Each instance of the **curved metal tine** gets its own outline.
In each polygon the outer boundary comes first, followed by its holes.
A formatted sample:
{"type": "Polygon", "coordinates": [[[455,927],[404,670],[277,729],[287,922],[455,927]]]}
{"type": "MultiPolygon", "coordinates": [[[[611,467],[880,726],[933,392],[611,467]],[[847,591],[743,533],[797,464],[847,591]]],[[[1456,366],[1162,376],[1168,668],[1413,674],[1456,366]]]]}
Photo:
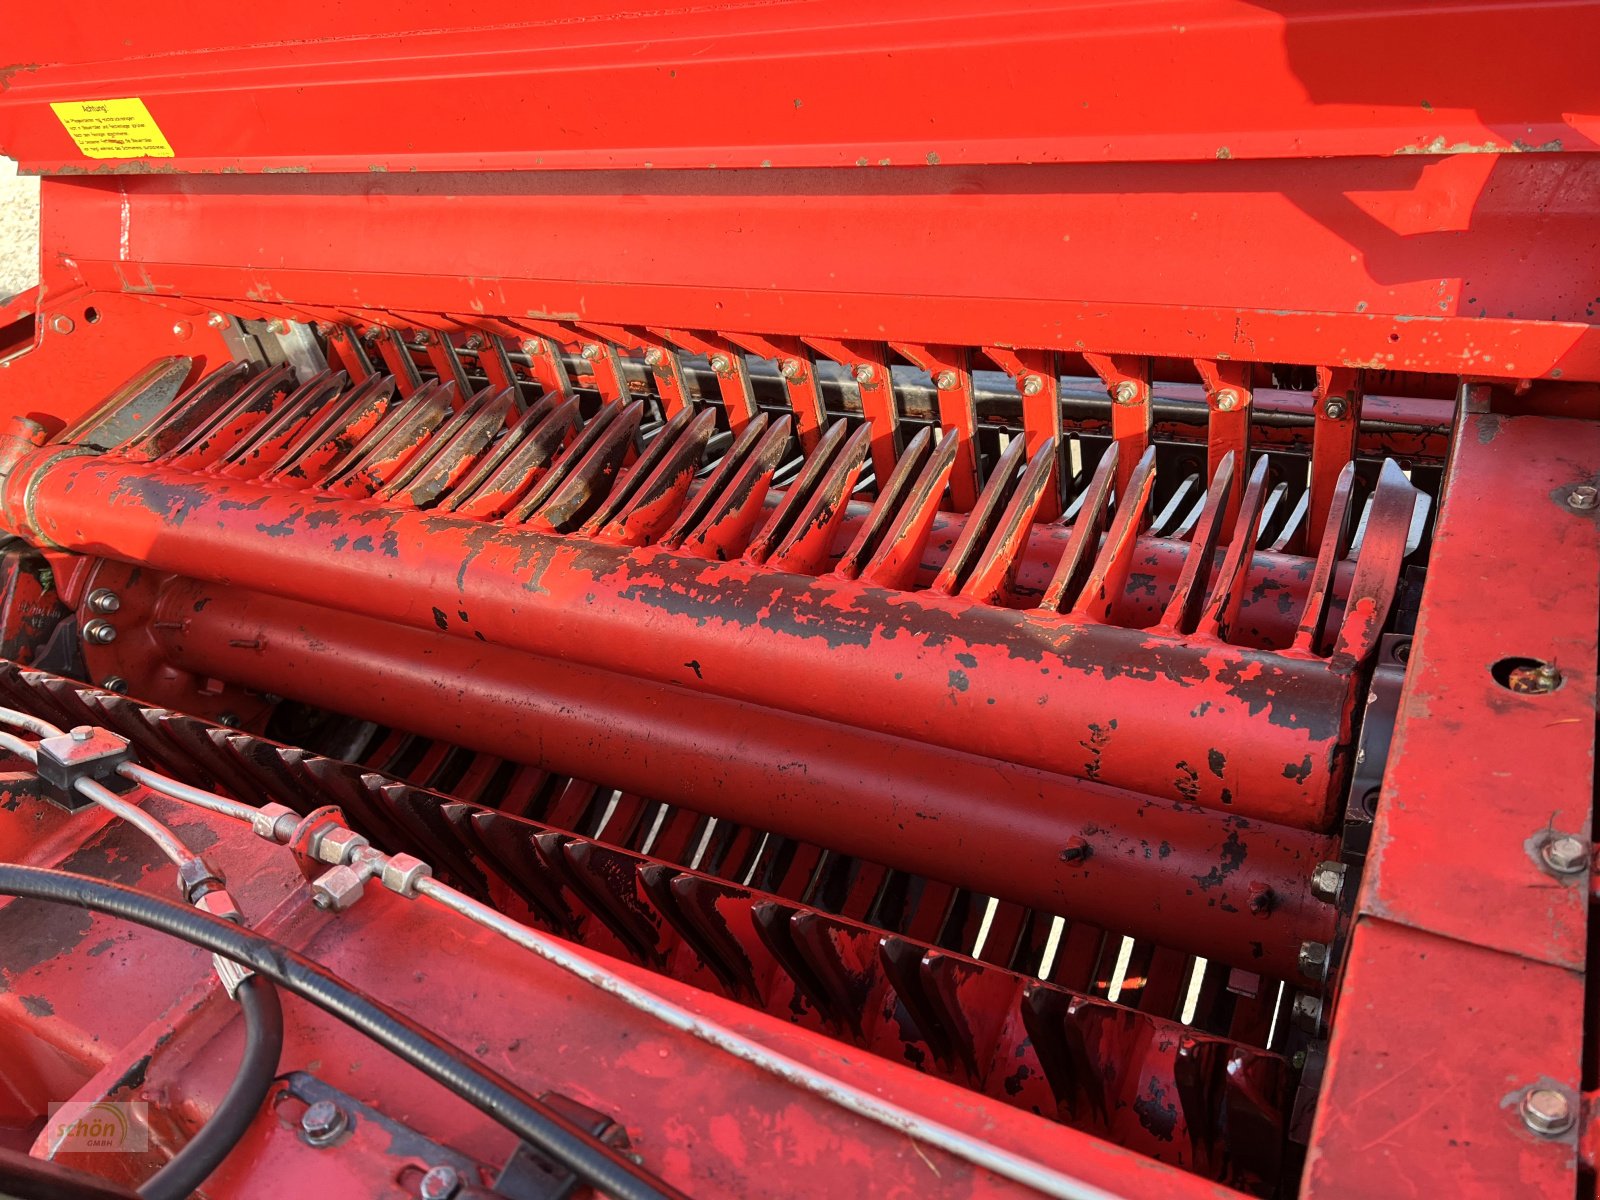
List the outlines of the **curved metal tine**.
{"type": "Polygon", "coordinates": [[[787,454],[792,440],[792,417],[786,413],[771,425],[737,472],[713,499],[705,517],[681,543],[684,552],[725,561],[738,557],[743,551],[764,507],[772,475],[787,454]]]}
{"type": "MultiPolygon", "coordinates": [[[[322,389],[306,384],[293,392],[275,414],[218,461],[210,465],[208,471],[219,476],[238,478],[255,478],[280,464],[285,453],[317,422],[324,419],[326,394],[322,389]]],[[[366,389],[376,386],[379,377],[373,376],[352,390],[351,394],[329,408],[335,412],[349,404],[366,389]]]]}
{"type": "Polygon", "coordinates": [[[1229,495],[1235,475],[1236,455],[1230,449],[1219,462],[1208,492],[1202,499],[1197,525],[1172,595],[1154,631],[1169,633],[1188,633],[1198,621],[1202,605],[1208,589],[1229,495]]]}
{"type": "MultiPolygon", "coordinates": [[[[836,452],[844,442],[848,431],[848,422],[841,418],[831,424],[815,450],[794,461],[801,466],[798,476],[789,486],[745,551],[744,558],[753,563],[761,563],[791,525],[801,508],[809,502],[812,492],[829,468],[836,452]]],[[[789,464],[785,463],[774,472],[773,480],[775,487],[789,464]]]]}
{"type": "Polygon", "coordinates": [[[679,544],[687,533],[701,522],[717,496],[727,485],[767,431],[770,421],[766,413],[758,413],[733,440],[730,446],[717,462],[701,471],[708,476],[706,480],[676,521],[660,539],[661,545],[672,546],[679,544]]]}
{"type": "MultiPolygon", "coordinates": [[[[899,459],[886,485],[881,489],[872,508],[853,541],[835,567],[834,573],[843,578],[856,578],[867,558],[876,547],[882,534],[929,453],[933,440],[932,428],[925,427],[917,433],[899,459]]],[[[868,478],[864,472],[858,487],[868,478]]]]}
{"type": "Polygon", "coordinates": [[[686,406],[679,411],[692,414],[694,422],[675,440],[670,452],[617,510],[616,514],[599,531],[599,536],[613,538],[635,545],[649,544],[682,511],[701,459],[716,427],[717,412],[710,408],[697,410],[686,406]]]}
{"type": "Polygon", "coordinates": [[[1064,606],[1070,611],[1082,589],[1084,576],[1098,551],[1102,531],[1107,521],[1120,452],[1119,446],[1113,442],[1104,452],[1087,486],[1062,518],[1063,523],[1071,518],[1071,532],[1066,549],[1040,604],[1040,610],[1060,613],[1064,606]]]}
{"type": "Polygon", "coordinates": [[[285,435],[281,451],[263,474],[267,480],[291,480],[303,483],[319,477],[356,442],[376,427],[393,408],[396,382],[392,376],[372,376],[340,399],[323,393],[313,396],[314,417],[295,433],[285,435]]]}
{"type": "Polygon", "coordinates": [[[1011,598],[1018,565],[1027,545],[1029,532],[1041,506],[1051,491],[1059,461],[1055,436],[1049,436],[1042,442],[1027,466],[995,531],[961,591],[962,595],[984,604],[1007,604],[1011,598]]]}
{"type": "Polygon", "coordinates": [[[956,463],[960,446],[959,438],[944,435],[916,479],[869,561],[861,570],[860,577],[864,582],[885,588],[906,589],[914,583],[924,550],[938,513],[938,507],[956,463]]]}
{"type": "Polygon", "coordinates": [[[113,450],[116,456],[136,461],[150,461],[169,447],[177,444],[230,397],[249,372],[249,363],[230,363],[205,377],[175,399],[171,404],[149,427],[113,450]]]}
{"type": "Polygon", "coordinates": [[[450,442],[456,435],[469,426],[489,402],[494,393],[488,386],[470,395],[460,409],[452,408],[419,453],[410,457],[403,468],[395,473],[374,495],[380,499],[391,497],[408,486],[450,442]]]}
{"type": "Polygon", "coordinates": [[[932,591],[954,596],[969,573],[969,569],[980,549],[987,541],[1009,497],[1025,452],[1025,439],[1018,434],[1012,438],[974,504],[950,553],[933,581],[932,591]]]}
{"type": "Polygon", "coordinates": [[[1196,627],[1196,636],[1227,641],[1236,623],[1249,573],[1254,557],[1267,499],[1268,456],[1261,455],[1251,473],[1240,506],[1225,559],[1207,599],[1204,612],[1196,627]]]}
{"type": "Polygon", "coordinates": [[[577,528],[606,498],[617,480],[617,473],[633,441],[644,412],[644,401],[634,401],[623,408],[583,457],[565,476],[534,515],[531,524],[564,533],[577,528]]]}
{"type": "Polygon", "coordinates": [[[151,422],[159,418],[177,398],[193,366],[193,360],[190,356],[174,355],[157,359],[126,381],[98,405],[76,420],[52,440],[58,445],[87,445],[103,451],[109,451],[134,437],[151,422]]]}
{"type": "Polygon", "coordinates": [[[827,564],[837,528],[848,512],[848,495],[866,467],[872,443],[872,430],[863,422],[835,456],[826,474],[813,488],[810,500],[766,561],[772,569],[808,575],[817,574],[827,564]]]}
{"type": "Polygon", "coordinates": [[[1396,594],[1418,501],[1422,494],[1412,485],[1394,459],[1385,459],[1370,499],[1367,521],[1342,621],[1330,658],[1334,670],[1351,671],[1361,664],[1376,647],[1396,594]]]}
{"type": "Polygon", "coordinates": [[[1304,490],[1301,494],[1282,529],[1272,543],[1270,549],[1275,552],[1282,552],[1297,535],[1307,516],[1310,496],[1309,490],[1304,490]]]}
{"type": "Polygon", "coordinates": [[[488,389],[456,418],[458,427],[453,432],[443,431],[434,439],[441,444],[413,469],[406,472],[409,478],[401,487],[387,489],[389,494],[402,493],[406,503],[422,508],[429,507],[468,472],[504,427],[505,421],[515,402],[515,389],[507,387],[492,392],[488,389]]]}
{"type": "Polygon", "coordinates": [[[1088,578],[1073,608],[1074,615],[1097,621],[1109,621],[1125,589],[1138,533],[1147,509],[1156,471],[1156,446],[1147,447],[1129,477],[1126,494],[1118,497],[1116,511],[1088,578]]]}
{"type": "MultiPolygon", "coordinates": [[[[440,389],[436,381],[429,381],[407,398],[390,405],[374,426],[360,438],[313,482],[313,486],[323,488],[332,486],[334,482],[348,475],[396,430],[410,421],[431,402],[440,389]]],[[[282,473],[284,468],[280,467],[268,473],[270,479],[282,473]]]]}
{"type": "Polygon", "coordinates": [[[1167,502],[1151,522],[1151,531],[1159,536],[1169,537],[1173,535],[1170,527],[1176,524],[1181,509],[1191,492],[1198,485],[1199,474],[1189,474],[1180,482],[1167,502]]]}
{"type": "Polygon", "coordinates": [[[1322,628],[1326,618],[1337,562],[1342,558],[1348,530],[1355,470],[1355,462],[1345,464],[1336,481],[1334,493],[1331,498],[1324,535],[1308,588],[1306,601],[1293,645],[1293,651],[1314,655],[1321,640],[1322,628]]]}
{"type": "Polygon", "coordinates": [[[499,518],[540,478],[567,439],[578,430],[580,399],[576,395],[563,399],[554,392],[541,397],[466,480],[439,507],[439,511],[454,512],[464,517],[486,520],[499,518]]]}
{"type": "MultiPolygon", "coordinates": [[[[180,443],[169,448],[151,461],[159,464],[204,467],[224,455],[232,445],[225,443],[220,447],[213,445],[219,435],[230,426],[246,419],[253,410],[263,409],[268,420],[277,407],[272,402],[273,393],[279,393],[279,405],[289,394],[294,373],[286,363],[280,365],[250,380],[226,403],[218,407],[211,417],[189,433],[180,443]]],[[[324,372],[319,379],[331,376],[332,372],[324,372]]],[[[337,378],[344,380],[342,371],[337,378]]]]}
{"type": "Polygon", "coordinates": [[[1194,530],[1198,521],[1207,508],[1207,496],[1202,493],[1196,496],[1194,501],[1178,523],[1170,532],[1168,536],[1178,539],[1186,539],[1190,537],[1194,530]]]}
{"type": "Polygon", "coordinates": [[[670,456],[676,441],[695,417],[695,412],[685,405],[666,421],[658,422],[643,453],[623,474],[606,499],[585,523],[583,528],[585,532],[595,532],[613,519],[639,490],[642,485],[663,460],[670,456]]]}
{"type": "Polygon", "coordinates": [[[370,496],[381,489],[393,474],[403,470],[415,455],[422,453],[436,431],[452,415],[453,383],[427,390],[424,400],[390,428],[385,437],[376,440],[354,466],[327,486],[327,490],[361,497],[370,496]]]}
{"type": "Polygon", "coordinates": [[[555,456],[548,469],[534,484],[532,489],[507,514],[503,521],[508,524],[521,524],[534,515],[549,499],[607,431],[623,410],[626,402],[619,399],[604,404],[594,416],[578,430],[576,437],[555,456]]]}
{"type": "Polygon", "coordinates": [[[1286,502],[1288,487],[1287,482],[1281,482],[1270,489],[1264,503],[1258,528],[1271,528],[1274,517],[1281,506],[1286,502]]]}

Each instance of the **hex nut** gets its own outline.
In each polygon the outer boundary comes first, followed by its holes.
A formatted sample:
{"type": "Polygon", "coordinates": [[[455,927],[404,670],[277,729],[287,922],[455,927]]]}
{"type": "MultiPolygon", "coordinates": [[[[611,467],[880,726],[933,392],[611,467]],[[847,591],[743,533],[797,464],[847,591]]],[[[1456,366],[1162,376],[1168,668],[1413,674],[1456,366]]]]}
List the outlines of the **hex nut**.
{"type": "Polygon", "coordinates": [[[1343,400],[1331,399],[1324,404],[1324,415],[1329,419],[1337,420],[1345,418],[1347,407],[1343,400]]]}
{"type": "Polygon", "coordinates": [[[1346,863],[1327,861],[1318,864],[1312,875],[1312,893],[1319,899],[1329,903],[1334,903],[1338,901],[1342,892],[1347,872],[1346,863]]]}
{"type": "Polygon", "coordinates": [[[120,597],[112,589],[102,587],[91,590],[86,599],[87,606],[91,611],[101,614],[112,614],[117,612],[121,609],[120,597]]]}
{"type": "Polygon", "coordinates": [[[1291,1019],[1296,1026],[1307,1032],[1315,1033],[1319,1031],[1323,1009],[1323,1001],[1318,997],[1307,993],[1299,995],[1295,1000],[1291,1012],[1291,1019]]]}
{"type": "Polygon", "coordinates": [[[875,377],[875,370],[871,364],[860,364],[855,369],[853,374],[855,381],[859,384],[867,384],[872,382],[875,377]]]}
{"type": "Polygon", "coordinates": [[[1594,509],[1600,502],[1600,490],[1590,485],[1581,485],[1572,489],[1567,498],[1568,506],[1577,511],[1586,511],[1594,509]]]}
{"type": "Polygon", "coordinates": [[[803,374],[801,363],[796,359],[790,358],[783,360],[780,366],[780,373],[783,378],[791,381],[798,380],[803,374]]]}
{"type": "Polygon", "coordinates": [[[347,865],[333,866],[311,883],[314,906],[326,911],[344,911],[353,906],[363,893],[368,875],[347,865]]]}
{"type": "Polygon", "coordinates": [[[256,835],[266,840],[279,841],[287,841],[293,830],[300,820],[299,814],[287,806],[273,802],[260,807],[251,819],[252,827],[256,835]]]}
{"type": "Polygon", "coordinates": [[[356,849],[369,845],[368,839],[345,826],[333,826],[313,836],[309,849],[316,859],[336,866],[349,862],[356,849]]]}
{"type": "Polygon", "coordinates": [[[1133,380],[1123,380],[1116,385],[1113,391],[1113,397],[1117,403],[1125,405],[1134,404],[1140,398],[1140,385],[1133,380]]]}
{"type": "Polygon", "coordinates": [[[452,1200],[462,1188],[462,1180],[459,1173],[450,1165],[441,1165],[430,1168],[419,1181],[419,1195],[422,1200],[452,1200]]]}
{"type": "Polygon", "coordinates": [[[416,885],[422,878],[431,877],[433,873],[430,865],[411,855],[402,853],[390,857],[384,864],[381,874],[381,882],[384,887],[407,898],[413,898],[416,893],[416,885]]]}
{"type": "Polygon", "coordinates": [[[348,1118],[342,1109],[331,1100],[319,1100],[310,1105],[302,1116],[301,1125],[303,1133],[311,1144],[319,1146],[330,1144],[348,1127],[348,1118]]]}
{"type": "Polygon", "coordinates": [[[941,370],[935,378],[935,385],[940,390],[952,390],[958,385],[958,378],[955,372],[951,370],[941,370]]]}
{"type": "Polygon", "coordinates": [[[95,619],[88,622],[83,626],[82,633],[83,638],[91,644],[102,645],[108,644],[116,640],[117,630],[110,622],[102,619],[95,619]]]}
{"type": "Polygon", "coordinates": [[[1306,941],[1301,944],[1298,957],[1299,970],[1305,977],[1319,982],[1326,978],[1329,962],[1329,947],[1324,943],[1313,941],[1306,941]]]}
{"type": "Polygon", "coordinates": [[[1545,1137],[1558,1137],[1571,1130],[1576,1124],[1577,1114],[1570,1097],[1559,1088],[1537,1087],[1528,1090],[1522,1099],[1521,1114],[1525,1126],[1533,1132],[1545,1137]]]}
{"type": "Polygon", "coordinates": [[[65,335],[72,333],[75,327],[74,321],[64,314],[57,314],[51,319],[50,327],[54,333],[65,335]]]}
{"type": "Polygon", "coordinates": [[[647,366],[653,367],[658,367],[664,362],[665,358],[664,352],[659,348],[649,348],[644,355],[644,361],[647,366]]]}
{"type": "Polygon", "coordinates": [[[1589,867],[1591,855],[1590,845],[1583,839],[1573,835],[1554,835],[1541,846],[1540,857],[1546,867],[1556,874],[1571,875],[1582,873],[1589,867]]]}
{"type": "Polygon", "coordinates": [[[1240,396],[1237,390],[1230,388],[1224,388],[1217,392],[1215,398],[1215,405],[1218,410],[1224,412],[1231,412],[1238,408],[1240,403],[1240,396]]]}

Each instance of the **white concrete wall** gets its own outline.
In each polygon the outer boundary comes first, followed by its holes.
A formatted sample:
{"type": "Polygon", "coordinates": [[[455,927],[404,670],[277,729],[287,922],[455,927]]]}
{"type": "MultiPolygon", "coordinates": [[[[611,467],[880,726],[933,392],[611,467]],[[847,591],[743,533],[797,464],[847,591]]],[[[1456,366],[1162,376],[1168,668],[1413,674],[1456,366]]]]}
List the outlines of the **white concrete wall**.
{"type": "Polygon", "coordinates": [[[0,157],[0,299],[7,298],[38,283],[38,179],[31,177],[17,177],[13,161],[0,157]]]}

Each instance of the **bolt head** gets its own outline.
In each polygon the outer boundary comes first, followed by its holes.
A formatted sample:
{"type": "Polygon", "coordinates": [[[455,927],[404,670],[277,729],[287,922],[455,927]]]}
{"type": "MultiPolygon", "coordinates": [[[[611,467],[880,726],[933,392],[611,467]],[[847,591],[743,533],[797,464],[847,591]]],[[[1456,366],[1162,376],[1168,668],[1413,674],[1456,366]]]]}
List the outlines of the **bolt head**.
{"type": "Polygon", "coordinates": [[[422,1200],[452,1200],[462,1187],[461,1177],[455,1169],[447,1165],[440,1165],[432,1168],[425,1173],[419,1183],[419,1194],[422,1200]]]}
{"type": "Polygon", "coordinates": [[[1319,1030],[1323,1011],[1323,1001],[1317,996],[1304,993],[1296,997],[1291,1012],[1291,1019],[1297,1027],[1307,1032],[1315,1033],[1319,1030]]]}
{"type": "Polygon", "coordinates": [[[187,320],[178,320],[173,324],[172,331],[174,337],[180,340],[186,340],[192,335],[192,326],[187,320]]]}
{"type": "Polygon", "coordinates": [[[105,678],[101,684],[103,690],[119,694],[126,693],[128,685],[123,677],[113,675],[105,678]]]}
{"type": "Polygon", "coordinates": [[[50,326],[53,332],[62,335],[70,334],[76,328],[73,320],[64,314],[57,314],[51,319],[50,326]]]}
{"type": "Polygon", "coordinates": [[[940,390],[952,390],[957,386],[958,380],[956,373],[950,370],[944,370],[939,372],[935,378],[936,387],[940,390]]]}
{"type": "Polygon", "coordinates": [[[659,348],[652,348],[647,350],[644,356],[644,362],[651,367],[658,367],[664,362],[665,358],[664,352],[659,348]]]}
{"type": "Polygon", "coordinates": [[[218,312],[214,312],[209,315],[207,319],[207,324],[214,329],[221,329],[225,327],[229,324],[229,318],[224,314],[218,312]]]}
{"type": "Polygon", "coordinates": [[[1586,511],[1594,509],[1600,502],[1600,490],[1593,486],[1587,485],[1582,485],[1574,488],[1569,494],[1567,502],[1572,509],[1579,511],[1586,511]]]}
{"type": "Polygon", "coordinates": [[[1139,384],[1131,380],[1123,380],[1117,384],[1113,391],[1113,397],[1117,403],[1125,405],[1134,404],[1139,398],[1141,390],[1139,384]]]}
{"type": "Polygon", "coordinates": [[[272,319],[267,322],[267,331],[273,334],[281,336],[286,335],[289,331],[289,323],[285,320],[280,318],[278,319],[272,319]]]}
{"type": "Polygon", "coordinates": [[[1026,396],[1034,396],[1040,394],[1044,388],[1044,380],[1037,375],[1029,374],[1022,379],[1021,386],[1021,393],[1026,396]]]}
{"type": "Polygon", "coordinates": [[[1312,893],[1319,899],[1329,903],[1337,902],[1341,895],[1347,870],[1346,863],[1328,861],[1317,864],[1312,876],[1312,893]]]}
{"type": "Polygon", "coordinates": [[[875,370],[871,364],[860,364],[855,369],[853,374],[855,381],[859,384],[867,384],[872,382],[875,377],[875,370]]]}
{"type": "Polygon", "coordinates": [[[601,355],[601,347],[595,343],[586,343],[581,350],[581,357],[587,361],[593,361],[598,359],[601,355]]]}
{"type": "Polygon", "coordinates": [[[115,592],[108,588],[96,588],[91,591],[87,598],[88,606],[97,613],[108,614],[114,613],[120,610],[120,598],[115,592]]]}
{"type": "Polygon", "coordinates": [[[70,735],[71,739],[76,742],[87,742],[93,735],[93,727],[86,725],[81,725],[70,729],[70,735]]]}
{"type": "Polygon", "coordinates": [[[1347,410],[1345,401],[1337,399],[1329,399],[1324,406],[1324,415],[1329,419],[1338,420],[1343,418],[1347,410]]]}
{"type": "Polygon", "coordinates": [[[801,364],[797,359],[784,359],[780,365],[780,373],[784,379],[793,381],[799,379],[803,373],[801,364]]]}
{"type": "Polygon", "coordinates": [[[319,1100],[310,1105],[302,1117],[302,1129],[308,1140],[317,1145],[324,1145],[336,1138],[347,1127],[348,1119],[342,1109],[331,1100],[319,1100]]]}
{"type": "Polygon", "coordinates": [[[1541,1136],[1556,1137],[1566,1133],[1575,1126],[1577,1118],[1576,1106],[1564,1091],[1554,1088],[1532,1088],[1524,1095],[1521,1107],[1522,1118],[1527,1128],[1541,1136]]]}
{"type": "Polygon", "coordinates": [[[1215,405],[1218,410],[1224,412],[1230,412],[1236,410],[1240,404],[1240,395],[1235,389],[1225,388],[1218,391],[1215,397],[1215,405]]]}
{"type": "Polygon", "coordinates": [[[1591,854],[1589,844],[1582,838],[1572,835],[1557,835],[1547,840],[1541,849],[1541,859],[1550,870],[1558,874],[1568,875],[1581,873],[1589,868],[1591,854]]]}
{"type": "Polygon", "coordinates": [[[530,338],[524,340],[520,343],[520,347],[523,352],[531,357],[537,357],[543,353],[543,348],[542,344],[539,340],[530,338]]]}
{"type": "Polygon", "coordinates": [[[481,350],[485,344],[482,335],[474,334],[468,337],[463,344],[463,348],[470,352],[476,352],[481,350]]]}
{"type": "Polygon", "coordinates": [[[118,630],[107,621],[97,619],[89,621],[83,628],[83,637],[92,644],[101,645],[108,644],[116,640],[118,630]]]}
{"type": "Polygon", "coordinates": [[[723,354],[713,354],[709,361],[712,370],[719,375],[727,375],[732,369],[732,363],[729,357],[723,354]]]}
{"type": "Polygon", "coordinates": [[[1324,943],[1313,941],[1305,941],[1300,946],[1298,958],[1299,969],[1305,977],[1319,982],[1326,978],[1329,958],[1329,947],[1324,943]]]}

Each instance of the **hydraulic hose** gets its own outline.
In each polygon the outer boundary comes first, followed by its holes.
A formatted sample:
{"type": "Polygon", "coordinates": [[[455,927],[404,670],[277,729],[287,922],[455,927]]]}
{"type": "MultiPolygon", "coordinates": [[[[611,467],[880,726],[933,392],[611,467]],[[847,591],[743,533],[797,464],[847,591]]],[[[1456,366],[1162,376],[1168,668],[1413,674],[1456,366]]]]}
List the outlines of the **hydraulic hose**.
{"type": "Polygon", "coordinates": [[[239,985],[237,996],[245,1021],[246,1041],[239,1069],[225,1096],[206,1123],[184,1147],[138,1190],[141,1200],[186,1200],[235,1148],[268,1096],[278,1069],[284,1035],[282,1009],[275,985],[264,975],[248,975],[239,985]]]}
{"type": "Polygon", "coordinates": [[[684,1200],[683,1196],[518,1087],[394,1009],[348,985],[317,964],[280,943],[210,914],[112,883],[75,874],[13,864],[0,864],[0,894],[72,905],[116,916],[176,937],[255,970],[387,1048],[613,1200],[684,1200]]]}

